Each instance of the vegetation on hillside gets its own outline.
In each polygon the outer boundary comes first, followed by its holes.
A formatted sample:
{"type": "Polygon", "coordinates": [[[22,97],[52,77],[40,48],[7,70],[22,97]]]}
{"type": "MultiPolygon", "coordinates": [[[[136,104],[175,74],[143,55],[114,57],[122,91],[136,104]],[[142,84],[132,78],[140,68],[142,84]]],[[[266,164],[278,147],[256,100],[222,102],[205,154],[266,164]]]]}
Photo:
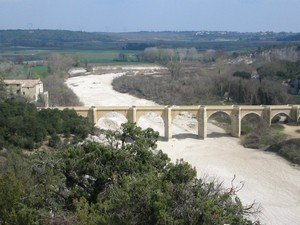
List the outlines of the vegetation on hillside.
{"type": "Polygon", "coordinates": [[[281,60],[273,62],[267,63],[258,68],[257,70],[260,76],[263,78],[271,79],[276,80],[286,80],[295,78],[295,76],[300,75],[300,61],[294,61],[296,62],[290,61],[281,60]]]}
{"type": "MultiPolygon", "coordinates": [[[[222,50],[238,50],[251,49],[259,47],[272,46],[282,44],[281,39],[285,41],[298,41],[292,35],[292,33],[259,32],[255,33],[224,32],[214,31],[207,32],[187,31],[177,32],[173,31],[151,32],[110,33],[57,30],[0,30],[0,48],[23,47],[32,47],[44,49],[78,49],[85,50],[89,49],[96,50],[119,50],[123,49],[128,50],[143,50],[148,47],[178,48],[195,47],[199,50],[215,49],[222,50]]],[[[296,38],[298,34],[294,34],[296,38]]]]}
{"type": "Polygon", "coordinates": [[[65,141],[72,140],[71,136],[75,135],[75,139],[81,140],[87,137],[87,135],[93,133],[94,131],[93,125],[88,122],[87,119],[77,116],[76,111],[67,109],[63,111],[46,109],[38,110],[34,104],[27,103],[24,99],[18,97],[16,98],[0,101],[0,148],[11,146],[22,148],[31,149],[37,148],[43,144],[43,142],[47,141],[52,145],[54,139],[57,145],[59,145],[61,141],[60,137],[64,137],[65,141]]]}

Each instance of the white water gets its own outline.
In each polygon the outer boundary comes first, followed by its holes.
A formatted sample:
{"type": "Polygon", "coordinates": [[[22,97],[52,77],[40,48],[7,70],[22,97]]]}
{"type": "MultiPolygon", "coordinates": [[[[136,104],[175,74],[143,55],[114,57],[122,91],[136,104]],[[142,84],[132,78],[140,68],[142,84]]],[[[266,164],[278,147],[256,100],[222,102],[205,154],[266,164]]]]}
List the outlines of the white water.
{"type": "MultiPolygon", "coordinates": [[[[263,152],[259,150],[248,149],[241,146],[238,139],[226,135],[223,130],[211,124],[208,127],[208,133],[210,137],[205,140],[198,140],[192,135],[196,133],[197,128],[194,120],[185,116],[182,116],[174,121],[173,126],[173,135],[177,137],[172,139],[168,142],[159,141],[158,147],[168,154],[171,159],[175,161],[182,158],[191,164],[196,167],[199,177],[208,176],[224,182],[225,187],[230,187],[231,180],[236,175],[235,185],[244,182],[244,187],[238,194],[244,204],[251,204],[254,200],[262,205],[262,213],[259,219],[264,223],[270,225],[300,225],[300,167],[292,165],[280,157],[272,153],[263,152]]],[[[67,84],[79,97],[82,102],[87,106],[107,106],[156,105],[154,102],[119,93],[113,90],[111,83],[114,78],[123,74],[115,74],[112,73],[103,75],[91,75],[83,77],[74,77],[67,80],[67,84]]],[[[161,119],[152,114],[141,118],[138,124],[144,128],[151,127],[163,133],[163,123],[161,119]]],[[[110,120],[106,118],[98,122],[107,128],[115,128],[126,120],[115,114],[109,114],[110,120]]]]}

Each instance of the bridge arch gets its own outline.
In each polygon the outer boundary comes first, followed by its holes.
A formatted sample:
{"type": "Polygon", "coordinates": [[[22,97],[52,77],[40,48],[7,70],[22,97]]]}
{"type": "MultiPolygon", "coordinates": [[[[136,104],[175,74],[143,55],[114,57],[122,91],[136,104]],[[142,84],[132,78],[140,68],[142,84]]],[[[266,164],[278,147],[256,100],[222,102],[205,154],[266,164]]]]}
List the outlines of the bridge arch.
{"type": "Polygon", "coordinates": [[[254,111],[249,111],[242,113],[241,120],[244,120],[242,119],[250,115],[254,116],[254,115],[260,118],[261,120],[262,118],[262,113],[254,111]]]}
{"type": "Polygon", "coordinates": [[[223,114],[224,116],[224,114],[230,117],[231,117],[231,113],[228,111],[221,110],[218,110],[214,111],[207,111],[207,120],[208,120],[213,116],[217,114],[223,114]]]}
{"type": "Polygon", "coordinates": [[[172,130],[176,130],[176,126],[178,125],[184,130],[180,132],[176,132],[176,134],[173,134],[173,137],[178,139],[189,138],[187,137],[193,138],[197,138],[198,136],[198,126],[199,126],[197,117],[198,113],[197,111],[182,110],[182,111],[174,113],[172,111],[172,120],[171,127],[172,125],[172,130]]]}
{"type": "Polygon", "coordinates": [[[101,117],[98,117],[95,126],[96,126],[102,129],[108,130],[118,130],[121,126],[124,123],[128,122],[128,120],[124,115],[124,114],[117,112],[109,112],[101,114],[101,117]]]}
{"type": "Polygon", "coordinates": [[[270,119],[271,123],[274,123],[275,118],[279,116],[286,116],[288,120],[292,120],[291,116],[287,113],[285,112],[277,112],[276,114],[272,115],[272,117],[270,119]]]}
{"type": "Polygon", "coordinates": [[[241,135],[243,135],[250,132],[253,128],[257,127],[263,123],[265,122],[260,114],[255,112],[247,112],[241,119],[241,135]]]}
{"type": "Polygon", "coordinates": [[[208,134],[207,137],[219,137],[228,136],[228,134],[230,134],[232,130],[232,118],[230,113],[225,111],[219,110],[217,111],[215,111],[208,116],[207,118],[207,122],[212,123],[214,122],[212,121],[216,121],[217,125],[216,123],[215,125],[220,128],[211,128],[211,130],[208,134]]]}
{"type": "Polygon", "coordinates": [[[137,118],[136,124],[141,127],[143,128],[141,129],[151,128],[155,131],[158,131],[160,136],[162,137],[164,136],[164,132],[165,122],[163,117],[164,116],[159,113],[155,112],[145,112],[141,114],[139,114],[139,116],[137,118]]]}
{"type": "Polygon", "coordinates": [[[208,120],[215,116],[219,114],[220,115],[225,115],[229,117],[230,119],[231,117],[231,116],[229,112],[221,110],[217,110],[219,111],[215,111],[207,114],[207,120],[208,120]]]}

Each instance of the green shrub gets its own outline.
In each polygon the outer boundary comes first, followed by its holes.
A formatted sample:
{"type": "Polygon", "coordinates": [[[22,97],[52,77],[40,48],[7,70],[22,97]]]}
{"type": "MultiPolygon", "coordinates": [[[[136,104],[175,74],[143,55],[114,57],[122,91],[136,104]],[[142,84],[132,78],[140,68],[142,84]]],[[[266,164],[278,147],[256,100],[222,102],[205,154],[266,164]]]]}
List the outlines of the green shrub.
{"type": "Polygon", "coordinates": [[[296,164],[300,165],[300,139],[290,139],[270,146],[270,147],[265,150],[275,152],[280,155],[287,159],[289,161],[296,164]]]}
{"type": "Polygon", "coordinates": [[[242,124],[242,143],[244,147],[250,148],[254,148],[258,149],[281,142],[281,141],[285,140],[286,136],[286,135],[281,132],[283,130],[283,126],[281,125],[273,125],[270,127],[264,120],[256,118],[258,117],[256,116],[248,115],[247,117],[243,119],[242,124]]]}
{"type": "Polygon", "coordinates": [[[60,137],[56,134],[54,134],[56,133],[52,134],[49,140],[49,144],[48,144],[50,147],[57,148],[61,145],[61,141],[60,137]]]}
{"type": "Polygon", "coordinates": [[[239,77],[245,79],[251,79],[251,73],[250,73],[243,71],[237,71],[234,73],[233,74],[234,77],[239,77]]]}
{"type": "Polygon", "coordinates": [[[68,138],[71,134],[75,135],[78,140],[84,139],[90,133],[91,135],[94,131],[94,126],[85,118],[78,116],[74,110],[70,110],[66,109],[65,111],[46,109],[39,110],[32,104],[13,99],[7,100],[0,102],[0,132],[1,136],[0,141],[0,148],[7,145],[11,145],[22,148],[30,149],[34,149],[47,138],[48,135],[53,136],[51,142],[53,145],[53,139],[55,135],[64,135],[68,138]]]}

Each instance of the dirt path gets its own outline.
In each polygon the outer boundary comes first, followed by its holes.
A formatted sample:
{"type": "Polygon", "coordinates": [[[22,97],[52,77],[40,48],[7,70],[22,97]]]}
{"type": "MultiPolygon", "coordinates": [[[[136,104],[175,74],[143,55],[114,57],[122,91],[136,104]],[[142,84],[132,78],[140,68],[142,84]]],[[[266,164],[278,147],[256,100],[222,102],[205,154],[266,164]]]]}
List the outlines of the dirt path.
{"type": "MultiPolygon", "coordinates": [[[[199,140],[195,139],[196,135],[197,125],[196,121],[186,115],[181,115],[173,121],[173,138],[169,142],[159,141],[158,146],[174,161],[181,158],[195,166],[198,172],[199,177],[207,176],[223,181],[225,186],[229,188],[232,177],[237,176],[235,183],[244,182],[244,186],[243,190],[239,192],[239,196],[242,200],[244,204],[250,204],[254,201],[259,202],[262,207],[261,221],[269,225],[300,225],[300,167],[292,165],[280,157],[272,153],[268,153],[257,150],[243,148],[239,143],[238,139],[229,136],[221,129],[211,124],[208,127],[208,133],[209,137],[205,140],[199,140]]],[[[112,79],[123,74],[91,75],[84,77],[74,77],[67,80],[67,84],[79,97],[82,102],[88,106],[95,105],[99,106],[104,105],[110,106],[115,105],[157,105],[153,102],[136,98],[127,94],[122,94],[113,90],[111,85],[112,79]]],[[[163,124],[162,119],[152,114],[141,118],[138,124],[144,128],[151,127],[163,134],[163,124]]],[[[98,123],[107,128],[115,128],[126,120],[118,115],[114,114],[109,114],[110,119],[103,119],[98,123]]]]}

